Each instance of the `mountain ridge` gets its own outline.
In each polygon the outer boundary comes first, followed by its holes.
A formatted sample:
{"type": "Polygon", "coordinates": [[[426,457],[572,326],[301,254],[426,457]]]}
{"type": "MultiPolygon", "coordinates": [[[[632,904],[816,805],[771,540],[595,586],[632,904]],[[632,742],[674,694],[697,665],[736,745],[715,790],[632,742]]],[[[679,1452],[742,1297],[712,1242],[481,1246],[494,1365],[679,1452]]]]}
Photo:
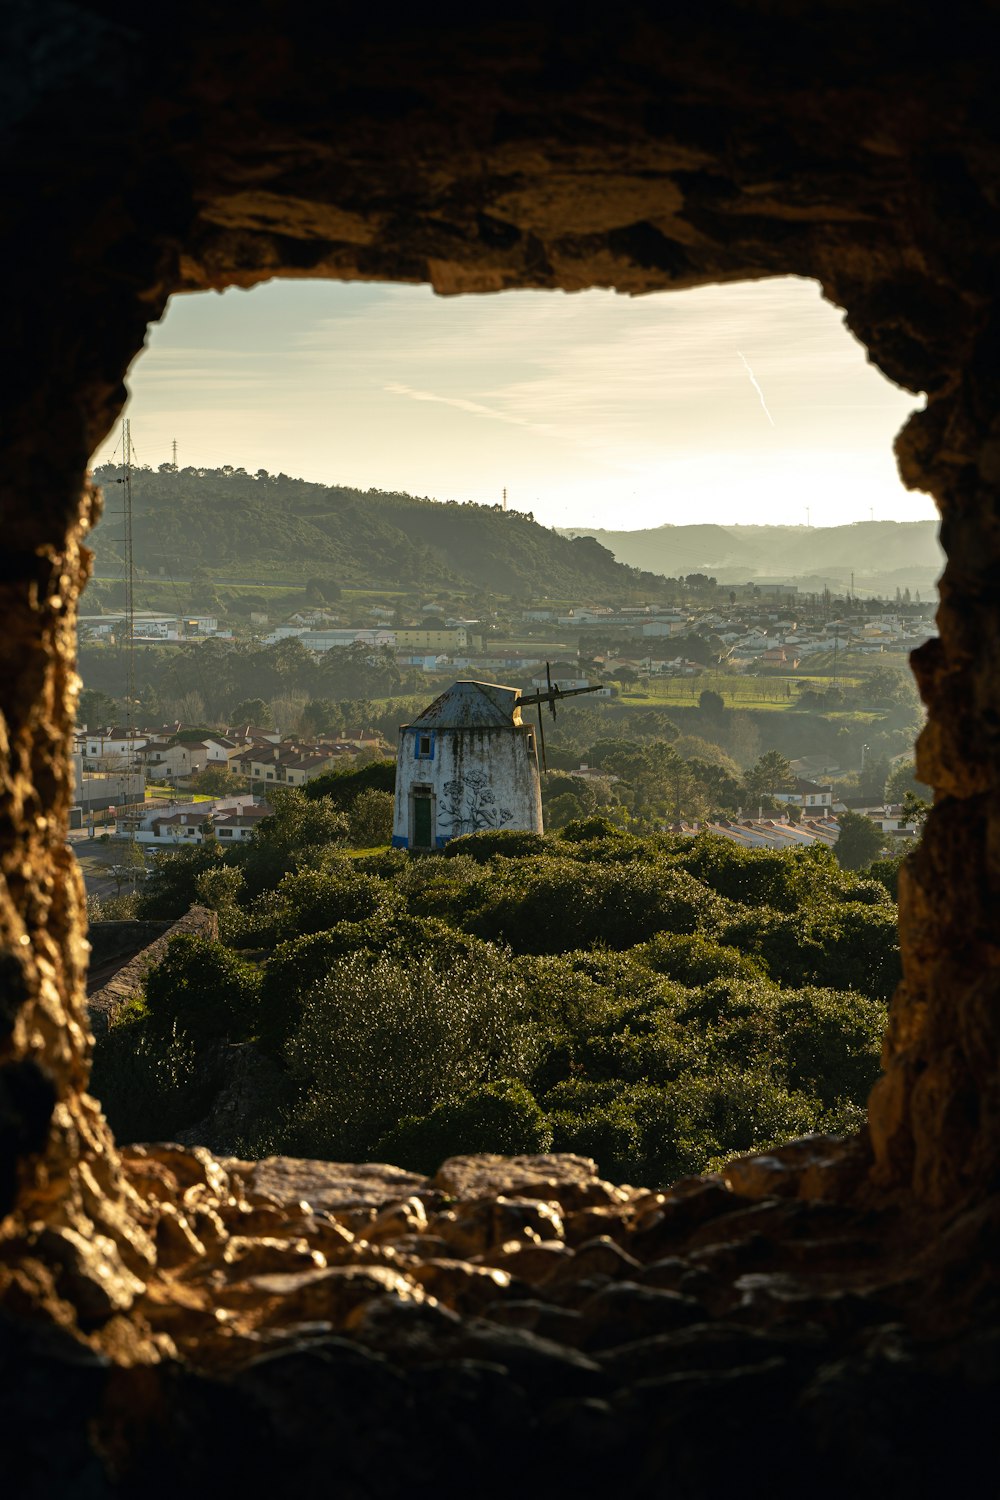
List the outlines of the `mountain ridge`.
{"type": "Polygon", "coordinates": [[[641,556],[644,565],[671,577],[700,571],[718,577],[720,582],[735,583],[766,577],[774,581],[824,574],[847,581],[852,571],[858,580],[882,577],[917,577],[920,586],[938,576],[945,557],[937,540],[937,521],[861,521],[830,527],[775,525],[666,524],[632,531],[577,527],[559,528],[569,537],[592,537],[626,564],[641,556]]]}

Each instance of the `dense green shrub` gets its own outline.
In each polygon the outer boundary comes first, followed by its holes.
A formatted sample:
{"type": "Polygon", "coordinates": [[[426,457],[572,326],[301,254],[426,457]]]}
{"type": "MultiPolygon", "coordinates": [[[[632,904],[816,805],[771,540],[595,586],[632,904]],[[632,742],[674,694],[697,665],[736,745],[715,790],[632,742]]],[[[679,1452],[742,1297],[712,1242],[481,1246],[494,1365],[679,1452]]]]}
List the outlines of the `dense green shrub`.
{"type": "Polygon", "coordinates": [[[235,847],[230,856],[243,870],[247,891],[250,897],[275,889],[283,875],[295,870],[317,865],[327,857],[331,848],[345,843],[348,833],[348,820],[328,798],[310,799],[302,789],[268,788],[268,799],[274,810],[271,816],[261,820],[248,841],[235,847]]]}
{"type": "Polygon", "coordinates": [[[482,1083],[530,1075],[538,1050],[535,1030],[526,1016],[522,991],[503,955],[485,949],[440,973],[426,957],[407,964],[383,957],[373,962],[361,954],[339,961],[308,997],[301,1024],[286,1048],[290,1064],[305,1085],[308,1097],[300,1119],[298,1136],[306,1155],[367,1155],[391,1128],[406,1115],[424,1115],[444,1100],[454,1100],[482,1083]]]}
{"type": "Polygon", "coordinates": [[[370,761],[360,766],[326,772],[307,783],[303,790],[304,796],[310,800],[324,799],[338,811],[346,812],[361,794],[373,791],[392,794],[395,786],[396,768],[396,759],[387,758],[370,761]]]}
{"type": "Polygon", "coordinates": [[[228,864],[216,863],[198,875],[195,881],[196,898],[199,903],[217,913],[220,940],[239,946],[245,927],[245,915],[240,903],[244,893],[244,879],[242,870],[228,864]]]}
{"type": "Polygon", "coordinates": [[[231,1042],[249,1036],[284,1068],[280,1108],[265,1101],[243,1136],[277,1150],[333,1157],[380,1155],[429,1170],[444,1156],[474,1149],[537,1150],[549,1145],[593,1155],[609,1176],[655,1185],[804,1131],[857,1129],[878,1062],[885,1006],[900,971],[893,907],[879,874],[842,872],[827,851],[749,852],[712,836],[632,835],[590,819],[558,838],[494,833],[457,840],[443,857],[415,860],[390,849],[352,860],[335,846],[344,821],[329,802],[285,799],[260,835],[256,867],[242,851],[191,850],[152,883],[157,902],[185,908],[194,893],[219,910],[224,938],[268,950],[262,973],[223,945],[183,939],[150,976],[149,1011],[100,1054],[116,1112],[139,1134],[170,1134],[133,1121],[158,1117],[178,1128],[205,1113],[190,1102],[231,1042]],[[142,1087],[131,1094],[124,1066],[131,1048],[142,1087]],[[163,1050],[163,1077],[152,1065],[163,1050]]]}
{"type": "Polygon", "coordinates": [[[182,917],[198,899],[198,880],[204,873],[224,868],[224,852],[216,839],[209,839],[197,845],[174,851],[158,851],[153,855],[151,868],[139,893],[135,914],[141,919],[168,920],[182,917]]]}
{"type": "Polygon", "coordinates": [[[198,1044],[213,1038],[240,1039],[252,1033],[257,1020],[261,972],[218,941],[185,933],[170,940],[164,958],[149,970],[145,979],[145,993],[151,1031],[167,1037],[177,1028],[198,1044]]]}
{"type": "Polygon", "coordinates": [[[751,955],[720,944],[700,934],[678,934],[664,931],[636,950],[636,959],[659,973],[682,981],[685,985],[694,986],[722,977],[752,977],[763,973],[763,964],[751,955]]]}
{"type": "Polygon", "coordinates": [[[777,1026],[781,1041],[781,1054],[790,1088],[815,1096],[828,1109],[847,1099],[860,1104],[879,1076],[882,1043],[886,1020],[884,1005],[861,994],[811,988],[798,991],[781,991],[776,998],[777,1026]]]}
{"type": "Polygon", "coordinates": [[[386,880],[397,880],[414,861],[405,851],[388,848],[363,853],[353,859],[354,868],[360,873],[386,880]]]}
{"type": "Polygon", "coordinates": [[[651,1187],[665,1186],[683,1175],[703,1171],[718,1159],[766,1147],[816,1128],[823,1118],[819,1105],[802,1094],[791,1092],[765,1068],[726,1067],[707,1075],[694,1073],[667,1085],[568,1082],[552,1090],[543,1102],[553,1126],[555,1148],[594,1156],[603,1174],[651,1187]]]}
{"type": "Polygon", "coordinates": [[[406,1116],[384,1136],[377,1148],[378,1158],[430,1176],[447,1157],[474,1152],[489,1152],[509,1155],[544,1152],[551,1148],[554,1133],[548,1119],[528,1089],[518,1080],[505,1079],[478,1087],[456,1100],[447,1100],[435,1106],[427,1116],[406,1116]]]}
{"type": "Polygon", "coordinates": [[[877,860],[869,866],[865,873],[868,883],[878,883],[885,891],[892,902],[897,902],[900,872],[907,854],[900,854],[894,856],[877,860]]]}
{"type": "Polygon", "coordinates": [[[630,847],[634,847],[636,840],[609,818],[602,815],[596,815],[591,817],[573,820],[560,830],[559,837],[563,841],[574,843],[596,840],[625,841],[630,847]]]}
{"type": "Polygon", "coordinates": [[[449,841],[444,850],[445,858],[467,856],[481,864],[486,863],[497,855],[514,859],[526,855],[544,855],[550,848],[550,841],[543,835],[529,831],[492,830],[466,834],[449,841]]]}
{"type": "Polygon", "coordinates": [[[309,995],[329,974],[337,961],[355,955],[369,955],[373,961],[384,956],[404,964],[422,959],[438,973],[446,973],[455,965],[485,952],[487,963],[497,950],[475,938],[457,931],[434,919],[379,914],[363,921],[341,922],[325,931],[296,938],[278,945],[266,963],[261,991],[257,1037],[266,1050],[278,1055],[299,1025],[309,995]]]}
{"type": "Polygon", "coordinates": [[[394,815],[394,798],[392,792],[370,789],[361,792],[347,807],[349,841],[354,848],[368,848],[389,844],[391,840],[394,815]]]}
{"type": "Polygon", "coordinates": [[[809,984],[829,985],[841,989],[856,989],[880,999],[888,1000],[901,978],[897,928],[892,909],[843,902],[788,915],[765,908],[740,915],[719,933],[721,942],[758,956],[775,982],[797,988],[809,984]]]}
{"type": "Polygon", "coordinates": [[[175,1027],[160,1033],[138,1018],[129,1024],[119,1024],[100,1037],[95,1045],[90,1088],[99,1099],[117,1140],[123,1144],[170,1139],[176,1132],[205,1116],[221,1083],[219,1068],[206,1064],[193,1040],[175,1027]]]}
{"type": "Polygon", "coordinates": [[[840,871],[830,851],[819,847],[781,851],[743,849],[717,836],[702,834],[692,840],[681,842],[675,857],[682,868],[727,899],[756,907],[765,906],[783,912],[790,912],[839,886],[840,871]]]}
{"type": "Polygon", "coordinates": [[[469,857],[458,854],[448,858],[414,858],[404,856],[405,865],[395,880],[395,887],[403,896],[411,913],[415,916],[436,918],[460,926],[463,914],[480,903],[488,878],[488,870],[469,857]]]}
{"type": "Polygon", "coordinates": [[[518,953],[555,953],[602,944],[617,950],[646,941],[660,931],[691,932],[703,925],[715,925],[724,914],[723,902],[684,871],[651,864],[581,864],[571,859],[526,857],[516,861],[493,861],[478,891],[479,905],[462,924],[483,938],[504,940],[518,953]]]}
{"type": "Polygon", "coordinates": [[[321,867],[295,871],[282,876],[275,890],[265,892],[254,901],[247,915],[244,940],[265,948],[296,937],[326,931],[342,922],[379,922],[403,911],[402,898],[388,883],[357,872],[348,860],[326,861],[321,867]]]}

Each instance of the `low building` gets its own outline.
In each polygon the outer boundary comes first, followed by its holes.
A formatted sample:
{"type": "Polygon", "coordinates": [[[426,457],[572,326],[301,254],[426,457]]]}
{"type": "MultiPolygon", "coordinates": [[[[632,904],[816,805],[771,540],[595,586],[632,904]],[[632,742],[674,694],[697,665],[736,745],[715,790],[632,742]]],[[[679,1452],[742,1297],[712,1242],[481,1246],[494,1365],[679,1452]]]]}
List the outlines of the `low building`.
{"type": "Polygon", "coordinates": [[[146,746],[149,736],[144,732],[121,726],[113,726],[106,729],[87,733],[82,738],[81,750],[85,760],[97,766],[102,764],[105,769],[121,769],[130,757],[137,758],[137,754],[146,746]]]}
{"type": "Polygon", "coordinates": [[[187,743],[178,739],[166,744],[149,745],[139,752],[139,757],[151,780],[171,781],[186,778],[205,768],[209,759],[207,747],[201,743],[187,743]]]}
{"type": "Polygon", "coordinates": [[[272,815],[272,809],[267,803],[261,802],[230,815],[217,818],[213,821],[213,831],[221,843],[230,844],[249,840],[263,819],[272,815]]]}
{"type": "MultiPolygon", "coordinates": [[[[139,843],[161,847],[180,846],[198,844],[215,834],[217,824],[228,824],[231,818],[248,819],[251,832],[254,822],[271,813],[269,804],[245,794],[203,801],[147,804],[119,817],[117,821],[117,831],[135,838],[139,843]]],[[[231,833],[225,836],[228,843],[234,837],[231,833]]]]}
{"type": "Polygon", "coordinates": [[[440,652],[451,652],[464,649],[472,645],[468,629],[463,624],[452,628],[439,628],[435,629],[413,628],[395,629],[392,633],[395,639],[391,642],[399,651],[440,652]]]}

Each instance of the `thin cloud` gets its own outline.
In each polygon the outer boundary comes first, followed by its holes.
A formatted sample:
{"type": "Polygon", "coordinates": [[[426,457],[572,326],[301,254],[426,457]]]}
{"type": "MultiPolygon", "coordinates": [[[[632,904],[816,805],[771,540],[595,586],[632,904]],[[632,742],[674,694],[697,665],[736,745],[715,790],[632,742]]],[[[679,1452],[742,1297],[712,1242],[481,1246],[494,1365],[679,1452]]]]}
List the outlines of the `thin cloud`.
{"type": "Polygon", "coordinates": [[[384,391],[417,401],[437,403],[455,408],[475,415],[484,416],[490,419],[527,428],[534,431],[548,434],[553,431],[550,425],[536,423],[526,418],[502,411],[465,398],[452,397],[413,388],[397,382],[391,382],[383,386],[384,391]]]}

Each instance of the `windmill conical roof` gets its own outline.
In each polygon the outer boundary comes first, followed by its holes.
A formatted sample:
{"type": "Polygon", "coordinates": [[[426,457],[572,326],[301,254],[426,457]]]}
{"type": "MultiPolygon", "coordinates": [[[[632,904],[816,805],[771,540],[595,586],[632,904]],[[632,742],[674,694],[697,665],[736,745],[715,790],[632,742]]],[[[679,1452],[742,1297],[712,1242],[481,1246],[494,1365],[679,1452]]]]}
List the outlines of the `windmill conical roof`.
{"type": "Polygon", "coordinates": [[[410,727],[424,727],[437,729],[510,728],[521,723],[519,706],[520,690],[516,688],[467,680],[459,680],[437,698],[411,722],[410,727]]]}

